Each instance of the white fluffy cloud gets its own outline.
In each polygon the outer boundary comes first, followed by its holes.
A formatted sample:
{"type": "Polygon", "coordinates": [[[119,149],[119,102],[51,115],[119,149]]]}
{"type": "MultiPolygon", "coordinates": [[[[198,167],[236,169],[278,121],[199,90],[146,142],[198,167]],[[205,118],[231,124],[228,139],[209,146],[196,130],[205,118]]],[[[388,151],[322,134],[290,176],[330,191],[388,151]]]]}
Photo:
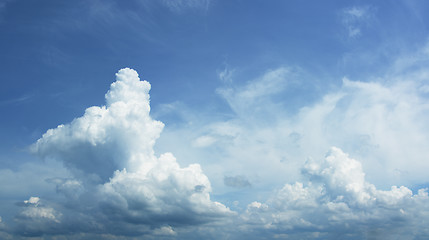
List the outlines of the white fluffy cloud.
{"type": "Polygon", "coordinates": [[[403,186],[399,187],[394,186],[389,190],[379,190],[372,184],[366,181],[360,162],[351,158],[334,146],[322,161],[308,161],[302,171],[307,178],[307,182],[297,182],[293,184],[286,184],[264,203],[256,202],[249,204],[246,211],[241,217],[252,229],[259,228],[260,231],[271,232],[274,237],[280,234],[285,234],[294,239],[298,237],[303,238],[321,237],[323,239],[329,239],[335,236],[343,238],[358,239],[366,238],[389,239],[393,236],[401,236],[401,238],[424,236],[429,233],[425,230],[424,223],[429,220],[429,200],[427,189],[420,189],[417,194],[413,194],[411,190],[403,186]]]}
{"type": "Polygon", "coordinates": [[[22,208],[15,220],[15,225],[4,228],[6,232],[25,232],[25,236],[39,236],[43,234],[59,235],[68,232],[100,237],[102,232],[112,238],[144,235],[149,238],[197,238],[202,236],[218,238],[220,229],[223,237],[257,239],[261,237],[304,239],[314,237],[329,239],[335,235],[355,239],[408,234],[416,237],[428,235],[421,223],[429,220],[429,198],[425,189],[412,193],[409,187],[391,185],[411,186],[425,183],[429,140],[429,129],[425,124],[429,119],[425,80],[414,81],[405,75],[383,81],[372,82],[354,81],[344,78],[339,87],[320,97],[292,106],[294,95],[289,96],[293,91],[316,93],[305,80],[303,71],[291,68],[278,68],[270,71],[243,86],[238,86],[230,82],[227,88],[217,90],[234,112],[226,121],[206,122],[189,113],[188,118],[196,123],[177,132],[166,132],[170,142],[174,142],[173,152],[179,149],[196,155],[199,159],[185,159],[189,163],[198,161],[204,166],[205,174],[198,163],[182,168],[171,153],[155,156],[154,146],[164,127],[162,123],[151,118],[149,100],[150,83],[140,80],[136,72],[130,69],[121,69],[106,96],[106,106],[88,108],[83,116],[69,123],[47,131],[31,148],[41,158],[59,161],[71,172],[69,176],[47,178],[47,183],[54,184],[60,197],[48,199],[39,194],[17,205],[22,208]],[[232,212],[224,205],[210,199],[213,192],[217,196],[239,212],[232,212]],[[332,148],[325,158],[320,160],[326,150],[332,148]],[[233,232],[231,225],[239,229],[240,234],[233,232]],[[344,151],[359,160],[351,159],[344,151]]]}
{"type": "MultiPolygon", "coordinates": [[[[196,142],[210,138],[210,144],[205,145],[204,153],[199,152],[199,159],[205,160],[206,172],[214,186],[215,194],[223,195],[231,206],[236,205],[238,210],[249,203],[238,219],[233,220],[244,237],[256,240],[272,233],[271,237],[297,239],[314,238],[329,239],[335,236],[354,239],[371,238],[389,238],[397,234],[406,239],[425,238],[429,233],[422,230],[428,221],[429,201],[426,190],[416,187],[427,185],[429,130],[429,108],[426,88],[428,79],[427,69],[427,54],[419,54],[417,59],[408,59],[405,64],[399,60],[385,76],[359,81],[345,78],[338,82],[338,86],[324,89],[321,95],[317,86],[312,86],[315,80],[307,81],[304,72],[285,67],[271,70],[241,86],[232,80],[218,92],[230,106],[232,113],[225,120],[207,123],[207,119],[192,118],[189,122],[195,123],[203,121],[204,125],[181,126],[180,131],[169,130],[169,137],[188,136],[196,142]],[[226,187],[224,182],[233,183],[232,178],[225,179],[225,176],[242,176],[252,184],[250,198],[243,189],[226,187]],[[267,200],[261,196],[269,194],[276,186],[279,190],[267,200]],[[306,97],[305,101],[294,101],[301,98],[301,94],[315,95],[314,99],[306,97]],[[321,158],[330,147],[335,145],[323,161],[312,160],[321,158]],[[359,161],[349,158],[345,151],[359,161]],[[286,182],[295,184],[278,185],[286,182]]],[[[178,145],[186,151],[187,145],[178,145]]]]}
{"type": "MultiPolygon", "coordinates": [[[[152,119],[150,115],[149,95],[150,85],[147,81],[140,81],[136,71],[126,68],[116,74],[117,78],[106,95],[106,106],[88,108],[83,116],[75,119],[70,123],[48,130],[32,147],[32,151],[41,157],[60,161],[73,173],[73,178],[58,178],[48,179],[48,182],[55,184],[58,192],[64,195],[62,202],[49,206],[39,206],[40,198],[32,197],[24,202],[29,206],[17,218],[26,218],[26,223],[31,226],[31,219],[48,219],[63,225],[64,231],[77,231],[90,233],[99,232],[124,235],[147,234],[175,235],[174,227],[206,223],[233,214],[230,210],[220,203],[210,200],[211,184],[198,164],[192,164],[182,169],[171,153],[165,153],[159,157],[155,156],[153,147],[163,128],[163,123],[152,119]],[[68,229],[67,225],[79,222],[92,222],[86,226],[79,224],[72,230],[68,229]]],[[[47,226],[41,226],[47,221],[38,223],[38,231],[33,229],[32,236],[42,233],[61,234],[60,230],[47,226]]]]}
{"type": "Polygon", "coordinates": [[[426,181],[426,174],[421,170],[429,167],[426,158],[429,154],[429,150],[425,147],[429,142],[429,130],[425,123],[429,120],[429,109],[425,95],[419,90],[421,83],[406,79],[386,84],[371,82],[350,81],[344,78],[342,88],[337,92],[325,96],[321,102],[311,107],[304,108],[300,111],[298,119],[294,124],[294,128],[301,136],[300,145],[306,153],[315,153],[317,148],[319,154],[330,146],[335,145],[361,158],[364,163],[364,169],[377,183],[387,187],[387,182],[412,184],[426,181]],[[380,171],[384,172],[380,176],[380,171]]]}
{"type": "Polygon", "coordinates": [[[24,218],[35,219],[44,219],[58,223],[59,222],[58,218],[61,214],[56,213],[54,209],[53,208],[40,206],[41,205],[40,198],[38,197],[30,197],[29,200],[25,200],[24,203],[26,207],[20,214],[19,216],[24,218]]]}
{"type": "MultiPolygon", "coordinates": [[[[229,119],[197,127],[188,131],[190,136],[201,133],[195,137],[195,142],[199,142],[203,139],[210,139],[210,146],[204,150],[208,153],[202,159],[210,159],[212,155],[218,157],[209,163],[216,172],[208,172],[217,189],[223,184],[222,179],[216,180],[215,176],[234,175],[247,175],[256,188],[265,184],[272,187],[280,181],[294,181],[300,177],[298,169],[305,158],[322,156],[331,146],[336,146],[357,157],[363,162],[362,167],[368,178],[378,186],[384,188],[397,184],[412,186],[427,182],[427,175],[425,171],[429,166],[427,159],[429,155],[429,128],[426,124],[429,120],[429,106],[424,88],[427,84],[424,80],[415,81],[414,75],[402,75],[396,74],[395,78],[388,76],[377,81],[354,81],[344,78],[338,87],[317,98],[305,101],[294,102],[294,98],[300,98],[301,94],[316,95],[318,90],[308,84],[303,73],[284,68],[268,71],[261,77],[253,80],[242,86],[229,87],[219,91],[230,105],[235,114],[229,119]],[[300,83],[295,79],[304,79],[300,83]],[[222,154],[217,153],[222,148],[222,154]]],[[[187,135],[181,130],[180,135],[187,135]]]]}
{"type": "Polygon", "coordinates": [[[53,158],[63,161],[65,165],[73,169],[78,173],[82,172],[86,175],[90,175],[100,181],[106,181],[112,175],[115,170],[125,168],[129,170],[147,172],[157,162],[152,148],[163,127],[163,123],[151,119],[149,115],[150,108],[149,103],[149,96],[150,84],[146,81],[140,81],[136,72],[130,69],[123,69],[117,73],[117,81],[111,84],[111,88],[106,95],[106,106],[99,107],[95,106],[86,109],[84,116],[75,119],[69,124],[61,125],[54,129],[50,129],[33,146],[33,151],[43,158],[53,158]]]}

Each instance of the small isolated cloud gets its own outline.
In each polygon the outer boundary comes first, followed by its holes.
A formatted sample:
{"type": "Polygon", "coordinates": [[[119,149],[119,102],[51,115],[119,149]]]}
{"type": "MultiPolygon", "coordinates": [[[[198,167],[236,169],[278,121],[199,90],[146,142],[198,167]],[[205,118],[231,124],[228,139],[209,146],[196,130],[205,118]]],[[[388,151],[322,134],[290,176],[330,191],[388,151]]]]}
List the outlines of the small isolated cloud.
{"type": "Polygon", "coordinates": [[[173,229],[171,226],[164,226],[160,228],[154,230],[154,235],[159,236],[176,236],[177,234],[173,229]]]}
{"type": "Polygon", "coordinates": [[[72,174],[73,178],[54,178],[46,180],[56,185],[57,192],[65,197],[64,203],[42,204],[40,198],[32,197],[24,202],[24,209],[16,218],[25,220],[25,224],[15,226],[19,233],[24,229],[31,230],[33,236],[43,234],[61,234],[76,232],[89,234],[100,232],[115,235],[175,235],[173,228],[206,223],[233,214],[230,210],[223,205],[210,199],[211,186],[209,181],[198,164],[192,164],[187,167],[181,168],[172,153],[165,153],[159,157],[155,156],[153,147],[163,128],[163,123],[152,119],[150,115],[149,95],[150,85],[147,81],[141,81],[136,71],[125,67],[116,74],[117,81],[111,84],[110,90],[106,94],[106,106],[87,108],[83,116],[76,118],[72,122],[47,131],[32,147],[32,151],[42,158],[61,161],[72,174]],[[62,226],[50,226],[48,221],[38,221],[36,226],[30,219],[41,219],[50,220],[62,226]]]}
{"type": "Polygon", "coordinates": [[[35,204],[30,207],[27,208],[23,211],[22,211],[20,215],[17,216],[20,218],[40,219],[44,219],[51,220],[58,223],[59,221],[57,218],[56,213],[53,208],[40,207],[36,204],[35,204]]]}
{"type": "Polygon", "coordinates": [[[27,204],[32,204],[36,206],[39,204],[40,198],[38,197],[30,197],[30,198],[29,200],[25,200],[24,203],[27,204]]]}
{"type": "Polygon", "coordinates": [[[250,187],[251,185],[247,178],[244,176],[225,176],[224,179],[224,184],[227,186],[237,188],[241,188],[250,187]]]}
{"type": "Polygon", "coordinates": [[[31,237],[36,236],[40,236],[46,232],[53,231],[61,225],[62,213],[49,206],[38,197],[30,197],[30,198],[17,205],[21,207],[21,211],[16,215],[14,220],[15,228],[12,232],[16,232],[20,235],[31,237]]]}
{"type": "Polygon", "coordinates": [[[348,32],[348,37],[353,38],[359,37],[362,33],[362,28],[366,26],[369,22],[373,15],[374,9],[368,6],[354,6],[352,7],[343,9],[341,13],[342,22],[344,26],[348,32]]]}

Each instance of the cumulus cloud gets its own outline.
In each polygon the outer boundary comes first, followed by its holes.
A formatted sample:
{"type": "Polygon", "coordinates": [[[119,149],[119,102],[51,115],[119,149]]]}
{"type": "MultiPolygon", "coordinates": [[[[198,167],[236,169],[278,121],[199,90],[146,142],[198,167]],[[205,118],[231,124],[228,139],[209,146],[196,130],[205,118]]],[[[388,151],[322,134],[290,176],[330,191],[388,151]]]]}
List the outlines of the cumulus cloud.
{"type": "MultiPolygon", "coordinates": [[[[425,77],[411,78],[417,74],[386,76],[376,81],[358,81],[344,78],[338,87],[304,102],[294,101],[296,91],[311,95],[317,91],[306,81],[302,70],[283,67],[271,70],[241,86],[232,81],[216,92],[231,106],[232,113],[226,120],[213,122],[202,121],[191,114],[187,115],[195,124],[176,132],[168,132],[167,136],[177,149],[196,155],[196,159],[184,159],[190,163],[199,161],[204,167],[204,173],[198,163],[181,168],[171,152],[156,156],[153,148],[164,126],[161,122],[153,120],[150,114],[149,95],[150,83],[139,80],[137,73],[130,69],[120,70],[106,97],[106,106],[88,108],[83,116],[47,132],[32,146],[32,150],[42,158],[60,161],[70,172],[69,176],[48,178],[47,182],[54,185],[61,198],[48,200],[39,194],[20,203],[21,209],[10,232],[24,230],[32,236],[45,234],[58,235],[68,232],[97,236],[102,232],[112,238],[120,236],[137,236],[191,239],[204,233],[216,238],[257,239],[261,237],[303,239],[340,237],[353,239],[390,237],[394,235],[420,237],[429,235],[422,224],[429,220],[427,190],[410,191],[411,186],[427,182],[429,129],[426,124],[429,120],[425,77]],[[211,200],[212,193],[240,212],[235,214],[222,204],[211,200]],[[332,146],[339,146],[330,150],[324,159],[320,157],[332,146]],[[231,227],[236,227],[241,233],[235,234],[231,227]]],[[[169,106],[178,111],[178,104],[169,106]]]]}
{"type": "MultiPolygon", "coordinates": [[[[40,205],[40,198],[32,197],[24,202],[26,207],[16,219],[26,219],[27,226],[32,226],[32,220],[37,219],[51,220],[57,224],[63,224],[63,232],[71,231],[92,233],[99,232],[124,235],[154,234],[159,235],[175,235],[174,227],[203,224],[233,214],[225,205],[210,200],[211,184],[198,164],[192,164],[182,169],[171,153],[166,153],[156,158],[153,147],[163,128],[163,123],[152,119],[150,115],[149,95],[150,85],[147,81],[140,81],[137,72],[131,69],[125,68],[116,73],[117,80],[106,94],[106,106],[88,108],[83,116],[75,119],[69,124],[60,125],[56,128],[48,130],[32,147],[32,151],[42,158],[51,159],[62,162],[72,173],[73,178],[53,178],[46,180],[56,185],[57,192],[65,197],[51,207],[47,204],[40,205]],[[67,228],[71,224],[75,224],[73,228],[67,228]],[[85,221],[92,224],[82,225],[85,221]]],[[[42,225],[48,221],[39,221],[37,227],[44,234],[61,234],[61,230],[42,225]]],[[[18,225],[18,229],[25,225],[18,225]]]]}
{"type": "Polygon", "coordinates": [[[47,207],[43,207],[43,205],[41,205],[40,198],[38,197],[30,197],[29,200],[25,200],[24,203],[26,208],[17,216],[22,218],[37,219],[46,219],[57,223],[59,222],[58,217],[62,215],[57,213],[56,212],[53,208],[47,207]]]}
{"type": "MultiPolygon", "coordinates": [[[[410,59],[406,68],[399,69],[396,64],[386,75],[364,80],[353,80],[345,77],[334,87],[319,95],[316,88],[307,83],[304,72],[284,67],[268,71],[243,85],[233,80],[217,91],[231,107],[232,114],[224,120],[198,126],[193,125],[186,131],[181,129],[179,136],[200,134],[202,140],[206,135],[216,139],[199,157],[207,162],[208,173],[217,194],[225,196],[240,210],[241,204],[251,203],[234,223],[246,237],[258,239],[268,233],[273,238],[311,239],[316,238],[329,239],[339,234],[345,238],[388,238],[398,234],[403,238],[407,238],[407,233],[414,238],[424,238],[429,232],[419,232],[429,220],[427,190],[415,190],[415,186],[427,183],[429,131],[427,124],[429,117],[428,95],[425,89],[427,82],[426,58],[420,55],[419,59],[410,59]],[[253,195],[243,197],[243,189],[231,187],[235,182],[230,173],[247,176],[252,184],[253,195]],[[267,201],[260,196],[269,193],[276,185],[279,190],[267,201]],[[295,98],[300,99],[301,93],[317,97],[295,102],[295,98]],[[331,146],[339,146],[330,150],[325,159],[318,161],[331,146]],[[345,151],[359,161],[349,158],[345,151]],[[290,183],[282,186],[277,185],[286,182],[290,183]]],[[[198,124],[198,118],[192,121],[198,124]]]]}
{"type": "Polygon", "coordinates": [[[310,238],[317,236],[327,239],[334,237],[346,237],[350,239],[375,238],[380,239],[389,239],[393,236],[409,237],[411,233],[417,235],[427,235],[428,232],[415,232],[416,229],[424,230],[423,224],[429,220],[429,200],[427,189],[420,189],[417,194],[413,194],[411,190],[403,186],[399,187],[392,186],[390,190],[379,190],[372,184],[367,182],[360,162],[351,158],[340,149],[333,147],[322,161],[308,161],[303,168],[303,174],[307,177],[307,182],[297,182],[293,184],[286,184],[264,203],[256,202],[250,203],[241,218],[254,229],[257,225],[265,234],[268,230],[273,234],[286,234],[293,238],[301,237],[310,238]]]}
{"type": "Polygon", "coordinates": [[[161,236],[175,236],[178,234],[169,226],[164,226],[160,228],[154,230],[154,235],[161,236]]]}
{"type": "Polygon", "coordinates": [[[159,163],[150,170],[146,176],[139,173],[129,173],[125,170],[121,171],[116,171],[114,177],[107,183],[103,185],[101,192],[104,206],[109,208],[109,214],[113,209],[116,217],[119,214],[124,214],[124,217],[136,222],[152,222],[159,221],[160,223],[167,222],[171,224],[196,224],[227,215],[229,211],[226,207],[219,203],[210,201],[210,196],[211,188],[209,180],[202,172],[201,167],[197,164],[193,164],[186,168],[180,168],[175,159],[171,154],[164,154],[158,159],[159,163]]]}
{"type": "MultiPolygon", "coordinates": [[[[308,146],[306,150],[310,151],[311,145],[324,142],[325,149],[331,145],[340,145],[344,149],[360,156],[364,159],[368,171],[374,171],[376,166],[382,166],[386,171],[385,180],[402,182],[406,179],[416,182],[423,181],[425,177],[419,168],[427,168],[427,162],[424,157],[429,153],[424,146],[429,140],[429,130],[424,123],[429,117],[428,107],[425,96],[419,90],[420,84],[406,79],[388,84],[382,84],[374,82],[363,82],[344,79],[341,91],[326,96],[322,102],[310,108],[301,109],[300,116],[301,123],[297,123],[298,130],[304,137],[300,140],[302,145],[308,146]],[[396,174],[394,169],[402,169],[403,174],[396,174]],[[413,166],[409,165],[404,159],[412,160],[413,166]],[[414,172],[413,176],[408,175],[404,172],[414,172]],[[306,130],[310,125],[312,129],[312,133],[306,130]]],[[[376,176],[371,172],[372,177],[376,176]]]]}
{"type": "Polygon", "coordinates": [[[49,178],[45,180],[47,181],[46,182],[54,184],[56,187],[56,192],[59,193],[63,194],[65,196],[70,199],[76,199],[85,191],[84,187],[80,181],[72,178],[69,179],[65,178],[49,178]]]}
{"type": "Polygon", "coordinates": [[[301,98],[300,91],[317,96],[317,89],[312,88],[305,81],[305,76],[298,72],[289,71],[285,68],[279,68],[268,72],[242,86],[228,87],[218,91],[228,102],[235,115],[225,121],[216,122],[202,127],[205,136],[216,136],[215,149],[222,148],[224,152],[220,157],[219,165],[225,166],[224,172],[244,172],[249,176],[255,176],[254,187],[260,183],[257,179],[263,179],[265,183],[275,184],[280,180],[291,181],[300,177],[298,170],[303,158],[320,156],[333,145],[360,158],[363,163],[362,167],[369,179],[382,188],[394,184],[405,184],[409,186],[426,182],[426,174],[423,169],[428,168],[428,160],[429,129],[426,124],[429,120],[427,95],[423,89],[427,84],[425,79],[416,81],[412,73],[392,76],[388,75],[375,81],[356,81],[344,78],[339,87],[317,98],[295,103],[293,98],[301,98]],[[304,79],[297,83],[295,79],[304,79]],[[291,93],[290,88],[297,91],[291,93]]]}
{"type": "Polygon", "coordinates": [[[38,197],[30,197],[30,198],[29,200],[25,200],[24,203],[27,204],[32,204],[36,206],[37,206],[40,200],[40,198],[38,197]]]}
{"type": "Polygon", "coordinates": [[[14,221],[12,225],[8,223],[4,228],[5,232],[11,234],[19,235],[27,237],[31,237],[40,236],[44,234],[49,232],[53,233],[56,232],[61,231],[62,227],[63,214],[59,211],[50,206],[50,203],[41,199],[41,198],[32,196],[27,200],[22,201],[15,204],[20,207],[19,213],[15,216],[14,221]]]}
{"type": "Polygon", "coordinates": [[[148,93],[151,85],[146,81],[140,81],[136,72],[127,68],[118,72],[116,82],[112,83],[111,88],[106,95],[106,106],[99,107],[95,106],[86,109],[84,116],[74,119],[70,124],[60,125],[56,128],[48,130],[33,146],[32,150],[43,158],[52,158],[60,160],[77,174],[88,175],[99,181],[106,181],[112,175],[115,170],[126,168],[147,171],[156,161],[153,151],[153,146],[164,125],[160,122],[151,119],[149,115],[150,110],[148,93]]]}

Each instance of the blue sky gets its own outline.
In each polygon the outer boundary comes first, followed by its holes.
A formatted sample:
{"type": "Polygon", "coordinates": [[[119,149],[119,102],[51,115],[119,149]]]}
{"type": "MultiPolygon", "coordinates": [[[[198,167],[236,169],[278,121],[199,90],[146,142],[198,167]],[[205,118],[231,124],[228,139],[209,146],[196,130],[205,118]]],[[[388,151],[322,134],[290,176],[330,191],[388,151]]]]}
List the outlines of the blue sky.
{"type": "Polygon", "coordinates": [[[0,201],[0,238],[11,239],[105,239],[270,239],[274,238],[287,239],[391,239],[393,235],[406,239],[428,239],[429,206],[427,170],[429,166],[429,64],[429,4],[424,1],[277,1],[165,0],[49,1],[0,0],[0,201]]]}

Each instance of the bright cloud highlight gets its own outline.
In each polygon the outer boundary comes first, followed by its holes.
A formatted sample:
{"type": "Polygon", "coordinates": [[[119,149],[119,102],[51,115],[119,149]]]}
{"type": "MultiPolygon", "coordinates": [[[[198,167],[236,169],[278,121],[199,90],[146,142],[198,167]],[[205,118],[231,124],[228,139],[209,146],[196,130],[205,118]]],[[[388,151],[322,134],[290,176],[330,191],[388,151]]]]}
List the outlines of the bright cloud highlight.
{"type": "Polygon", "coordinates": [[[164,125],[150,117],[149,95],[150,85],[147,81],[140,81],[137,72],[131,69],[125,68],[116,73],[117,78],[106,95],[106,106],[88,108],[83,116],[75,119],[69,124],[61,125],[54,129],[50,129],[32,147],[32,151],[41,157],[61,161],[73,174],[73,179],[54,179],[48,180],[56,185],[57,191],[66,197],[63,203],[51,206],[47,203],[40,206],[40,197],[32,197],[24,202],[26,206],[17,219],[45,219],[46,225],[40,224],[37,229],[25,229],[26,235],[53,234],[62,234],[61,230],[51,228],[48,219],[66,230],[68,224],[82,222],[75,226],[80,231],[91,233],[102,231],[107,233],[123,235],[160,234],[175,235],[174,227],[203,224],[234,214],[221,203],[210,201],[211,184],[198,164],[193,164],[185,168],[180,167],[171,153],[166,153],[156,158],[153,147],[162,130],[164,125]],[[89,221],[95,224],[84,224],[89,221]]]}
{"type": "Polygon", "coordinates": [[[0,0],[0,64],[1,68],[0,115],[0,239],[43,240],[230,239],[250,239],[429,239],[429,178],[429,28],[429,2],[418,0],[396,1],[300,1],[261,1],[151,0],[34,1],[0,0]],[[151,81],[142,80],[137,71],[151,81]]]}
{"type": "Polygon", "coordinates": [[[393,81],[388,84],[354,81],[344,78],[341,88],[326,95],[311,105],[302,106],[292,111],[284,111],[284,103],[276,101],[278,95],[307,84],[297,81],[304,71],[290,68],[281,68],[270,71],[243,86],[218,90],[219,94],[227,100],[235,114],[231,119],[211,124],[196,130],[190,129],[197,137],[188,145],[192,148],[202,150],[209,155],[218,149],[224,149],[223,156],[211,164],[211,176],[220,175],[221,186],[232,194],[228,202],[235,212],[220,202],[211,200],[212,184],[198,163],[181,168],[172,153],[155,156],[154,146],[164,127],[164,123],[152,119],[150,113],[149,82],[140,80],[136,71],[126,68],[120,70],[106,95],[106,106],[87,108],[83,116],[48,131],[31,147],[32,151],[42,158],[61,162],[70,173],[70,177],[46,179],[61,197],[53,200],[32,196],[17,205],[20,209],[13,225],[3,225],[3,232],[27,236],[60,236],[69,233],[83,233],[82,237],[106,235],[115,238],[137,236],[186,239],[204,236],[215,239],[221,235],[233,239],[247,238],[256,239],[269,236],[275,238],[309,239],[313,238],[328,239],[338,235],[352,239],[399,236],[426,236],[421,223],[429,220],[429,200],[427,189],[421,189],[414,193],[405,186],[386,187],[392,180],[418,182],[424,179],[424,173],[417,170],[427,165],[424,159],[426,136],[424,121],[427,117],[427,109],[420,83],[408,81],[393,81]],[[414,150],[415,154],[407,154],[418,165],[408,166],[402,161],[403,151],[394,151],[402,146],[414,150]],[[384,180],[376,176],[374,166],[383,166],[384,180]],[[248,193],[262,191],[268,195],[258,200],[248,193]],[[415,177],[398,174],[395,169],[413,172],[415,177]],[[377,184],[371,183],[364,171],[364,164],[370,170],[369,175],[377,184]],[[341,150],[346,149],[359,158],[359,162],[341,150]],[[285,183],[281,188],[264,188],[285,183]],[[325,149],[330,149],[325,158],[321,158],[325,149]],[[266,116],[272,116],[267,126],[266,116]],[[328,147],[336,143],[341,147],[328,147]],[[238,232],[230,227],[237,226],[238,232]]]}
{"type": "Polygon", "coordinates": [[[286,184],[264,203],[254,202],[248,205],[246,212],[242,216],[243,220],[254,230],[257,225],[260,231],[268,231],[273,232],[273,236],[282,236],[274,233],[281,233],[294,239],[310,239],[315,237],[323,239],[331,239],[336,236],[341,236],[351,239],[363,239],[367,238],[388,239],[396,237],[407,239],[412,234],[412,238],[427,235],[427,231],[421,231],[425,222],[429,221],[429,199],[427,189],[420,189],[417,194],[413,194],[411,190],[403,186],[392,186],[390,190],[379,190],[372,184],[366,181],[360,162],[351,158],[339,149],[333,147],[322,161],[308,161],[303,168],[303,174],[307,177],[307,182],[297,182],[293,184],[286,184]]]}

